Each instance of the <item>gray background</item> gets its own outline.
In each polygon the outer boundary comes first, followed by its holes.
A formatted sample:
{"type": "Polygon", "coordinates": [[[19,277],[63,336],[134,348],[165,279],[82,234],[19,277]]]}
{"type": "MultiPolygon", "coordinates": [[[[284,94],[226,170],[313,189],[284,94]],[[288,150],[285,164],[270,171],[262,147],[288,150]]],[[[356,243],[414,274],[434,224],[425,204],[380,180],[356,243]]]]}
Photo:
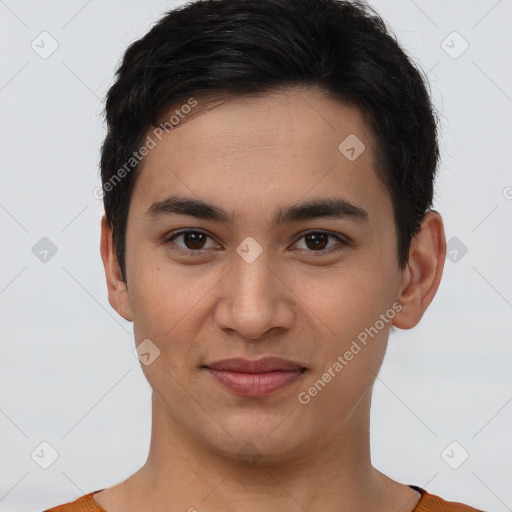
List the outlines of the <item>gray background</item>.
{"type": "MultiPolygon", "coordinates": [[[[39,1],[0,0],[0,106],[1,110],[0,273],[1,348],[0,367],[0,512],[37,512],[123,480],[145,463],[150,437],[150,390],[133,352],[132,326],[117,316],[108,304],[98,245],[102,203],[93,195],[98,183],[98,154],[104,131],[101,115],[104,97],[124,48],[147,30],[175,2],[39,1]],[[59,456],[50,466],[52,449],[41,442],[49,443],[59,456]],[[48,241],[39,241],[46,236],[58,251],[54,255],[48,241]]],[[[435,206],[443,214],[450,253],[440,290],[418,327],[392,334],[388,355],[375,386],[372,414],[373,461],[376,467],[401,482],[423,486],[432,493],[495,512],[512,511],[512,371],[511,325],[512,311],[512,154],[512,73],[510,62],[512,43],[512,3],[508,1],[376,1],[372,3],[392,27],[403,46],[428,74],[435,103],[441,111],[442,161],[435,206]],[[470,457],[456,469],[448,466],[460,464],[467,451],[470,457]]]]}

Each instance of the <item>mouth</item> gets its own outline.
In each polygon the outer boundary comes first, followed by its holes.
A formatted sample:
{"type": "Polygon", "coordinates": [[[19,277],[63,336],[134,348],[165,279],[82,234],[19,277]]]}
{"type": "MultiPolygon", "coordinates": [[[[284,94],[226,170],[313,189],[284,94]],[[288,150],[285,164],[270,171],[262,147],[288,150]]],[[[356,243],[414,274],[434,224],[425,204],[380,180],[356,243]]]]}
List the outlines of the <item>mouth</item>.
{"type": "Polygon", "coordinates": [[[292,361],[274,357],[268,357],[257,360],[250,360],[239,358],[221,360],[202,367],[211,374],[215,380],[238,396],[249,398],[262,398],[270,395],[291,385],[301,379],[308,368],[292,361]]]}

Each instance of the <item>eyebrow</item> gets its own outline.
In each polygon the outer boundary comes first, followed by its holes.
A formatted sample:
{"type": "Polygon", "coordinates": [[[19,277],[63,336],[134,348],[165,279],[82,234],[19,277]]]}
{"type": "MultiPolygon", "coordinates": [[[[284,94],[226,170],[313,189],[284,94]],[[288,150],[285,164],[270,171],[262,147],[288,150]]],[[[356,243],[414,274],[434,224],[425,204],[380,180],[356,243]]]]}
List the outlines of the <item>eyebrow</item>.
{"type": "MultiPolygon", "coordinates": [[[[273,224],[278,225],[296,221],[327,217],[328,218],[347,219],[359,222],[366,222],[370,219],[368,212],[362,208],[342,198],[326,198],[309,201],[280,208],[273,217],[273,224]]],[[[207,220],[222,222],[233,222],[233,215],[227,212],[219,206],[199,199],[173,195],[161,201],[153,203],[147,211],[145,216],[150,220],[167,215],[185,215],[207,220]]]]}

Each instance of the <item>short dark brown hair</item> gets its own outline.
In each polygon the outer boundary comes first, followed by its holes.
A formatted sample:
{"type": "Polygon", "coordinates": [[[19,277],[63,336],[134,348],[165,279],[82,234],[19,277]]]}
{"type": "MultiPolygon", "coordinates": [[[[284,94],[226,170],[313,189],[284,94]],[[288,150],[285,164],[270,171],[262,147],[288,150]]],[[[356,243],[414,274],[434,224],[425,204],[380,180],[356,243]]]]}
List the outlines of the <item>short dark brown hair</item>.
{"type": "Polygon", "coordinates": [[[185,104],[196,95],[221,92],[230,97],[270,93],[278,89],[306,86],[318,87],[326,96],[359,108],[376,141],[377,173],[389,192],[393,203],[397,235],[399,266],[405,268],[412,237],[416,234],[427,211],[432,205],[434,180],[439,158],[436,113],[427,90],[428,83],[421,71],[404,52],[380,16],[368,5],[359,1],[325,0],[196,0],[172,10],[159,20],[146,35],[129,46],[117,71],[115,82],[107,93],[106,108],[107,133],[101,151],[101,172],[105,212],[108,223],[112,226],[115,251],[124,279],[126,279],[125,254],[126,225],[132,191],[142,160],[133,156],[144,144],[149,130],[160,125],[165,114],[178,105],[185,104]]]}

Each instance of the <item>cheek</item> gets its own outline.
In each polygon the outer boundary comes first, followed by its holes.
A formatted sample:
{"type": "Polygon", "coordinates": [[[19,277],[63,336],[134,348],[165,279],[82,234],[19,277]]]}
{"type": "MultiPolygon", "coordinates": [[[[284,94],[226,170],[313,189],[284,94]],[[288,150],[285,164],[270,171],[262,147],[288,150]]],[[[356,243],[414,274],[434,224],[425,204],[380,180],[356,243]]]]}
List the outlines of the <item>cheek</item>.
{"type": "Polygon", "coordinates": [[[128,285],[130,303],[133,314],[133,321],[135,337],[137,344],[147,338],[151,340],[161,348],[165,333],[173,327],[180,315],[182,304],[179,299],[179,295],[175,290],[175,286],[163,277],[160,265],[141,253],[132,253],[129,267],[127,266],[129,280],[128,285]]]}
{"type": "Polygon", "coordinates": [[[311,298],[320,317],[332,332],[327,335],[319,335],[315,344],[316,354],[319,358],[310,379],[304,389],[306,399],[310,398],[326,421],[327,416],[335,423],[342,420],[366,393],[370,391],[381,366],[386,350],[389,333],[394,312],[382,288],[355,278],[336,283],[330,282],[330,286],[322,293],[312,294],[311,298]]]}
{"type": "Polygon", "coordinates": [[[219,277],[215,271],[206,272],[198,266],[183,266],[171,265],[169,261],[159,261],[149,253],[145,256],[141,251],[140,255],[134,255],[129,275],[132,279],[129,288],[130,303],[133,314],[134,333],[137,345],[145,339],[150,339],[157,345],[167,363],[173,367],[178,366],[178,360],[185,360],[196,348],[194,342],[198,337],[198,333],[205,324],[207,317],[211,312],[209,307],[212,292],[219,277]]]}
{"type": "Polygon", "coordinates": [[[331,400],[348,405],[370,389],[378,372],[385,354],[389,332],[395,312],[392,308],[393,300],[392,289],[386,281],[381,269],[366,265],[349,271],[341,269],[320,279],[313,279],[309,276],[302,278],[300,289],[308,290],[308,294],[303,294],[305,312],[319,329],[313,335],[318,339],[314,342],[318,364],[315,367],[312,382],[329,381],[328,388],[319,401],[325,405],[331,400]]]}
{"type": "Polygon", "coordinates": [[[296,276],[295,280],[297,284],[294,291],[304,305],[305,311],[314,314],[313,318],[317,318],[324,327],[327,333],[334,334],[344,340],[356,336],[361,330],[374,324],[379,318],[380,314],[385,312],[391,305],[393,296],[392,289],[384,279],[380,269],[373,270],[371,266],[367,268],[361,268],[348,270],[340,268],[336,271],[314,276],[302,274],[296,276]]]}

